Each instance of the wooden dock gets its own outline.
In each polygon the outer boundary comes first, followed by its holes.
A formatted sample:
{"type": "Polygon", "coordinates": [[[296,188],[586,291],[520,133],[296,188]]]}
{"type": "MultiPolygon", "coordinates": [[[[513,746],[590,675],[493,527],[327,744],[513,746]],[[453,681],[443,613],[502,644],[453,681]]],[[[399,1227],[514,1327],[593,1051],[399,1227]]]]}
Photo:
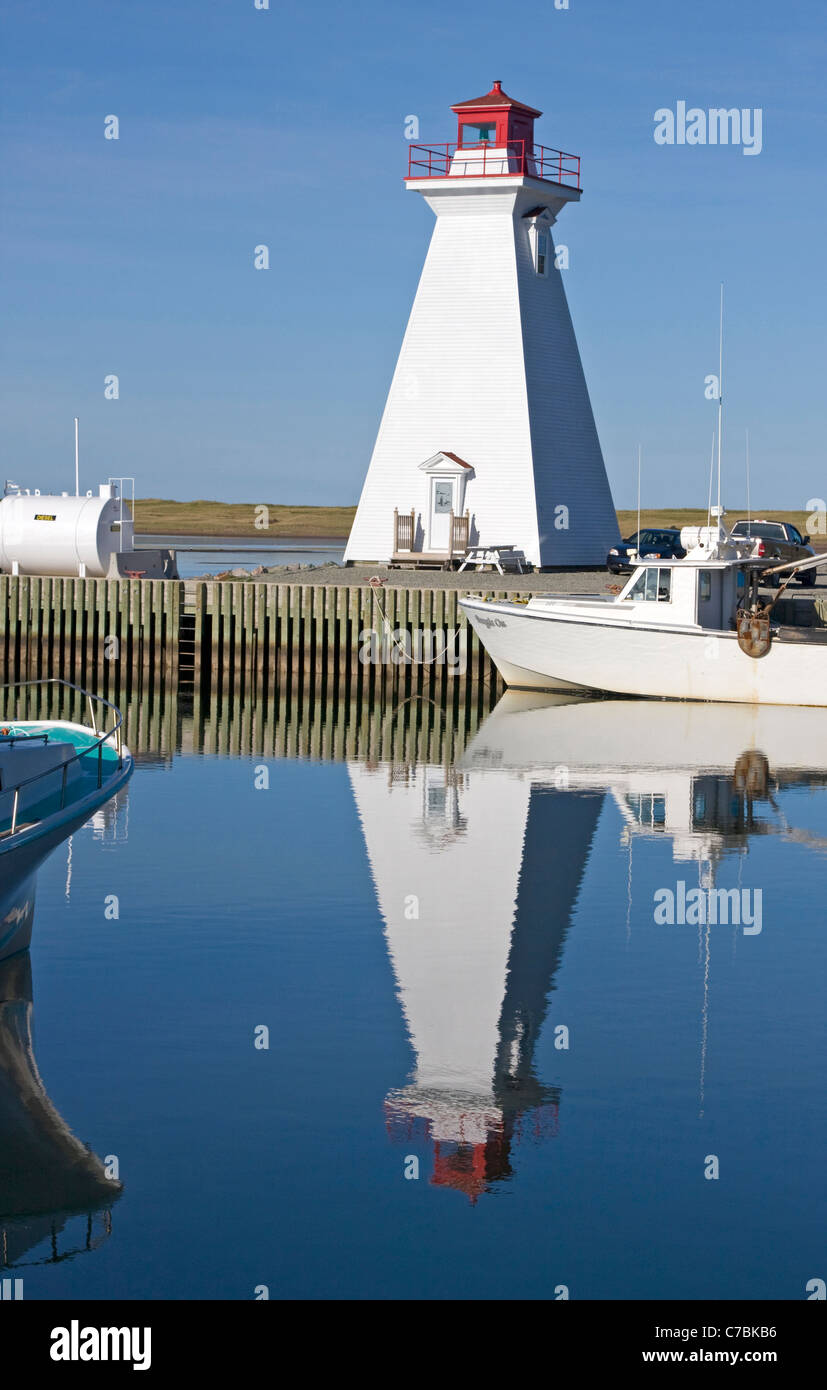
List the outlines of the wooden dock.
{"type": "MultiPolygon", "coordinates": [[[[399,581],[386,583],[378,591],[365,584],[314,584],[216,580],[111,580],[0,575],[0,657],[6,681],[56,676],[93,685],[101,694],[138,688],[195,697],[209,694],[296,687],[302,692],[332,693],[341,688],[372,695],[392,689],[416,693],[427,691],[441,701],[461,674],[470,684],[483,683],[500,692],[502,682],[458,606],[459,589],[413,587],[399,581]]],[[[468,588],[501,598],[506,589],[488,590],[470,578],[468,588]]]]}

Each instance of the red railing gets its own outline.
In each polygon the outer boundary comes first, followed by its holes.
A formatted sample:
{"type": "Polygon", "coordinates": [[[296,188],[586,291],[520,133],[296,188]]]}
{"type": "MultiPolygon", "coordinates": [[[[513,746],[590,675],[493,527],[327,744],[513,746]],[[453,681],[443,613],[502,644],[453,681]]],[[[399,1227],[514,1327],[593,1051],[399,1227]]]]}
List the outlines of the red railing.
{"type": "Polygon", "coordinates": [[[408,179],[458,177],[503,177],[520,175],[557,183],[580,190],[580,157],[572,154],[540,145],[529,145],[523,140],[512,140],[500,145],[485,143],[461,146],[451,142],[433,146],[413,145],[409,147],[408,179]]]}

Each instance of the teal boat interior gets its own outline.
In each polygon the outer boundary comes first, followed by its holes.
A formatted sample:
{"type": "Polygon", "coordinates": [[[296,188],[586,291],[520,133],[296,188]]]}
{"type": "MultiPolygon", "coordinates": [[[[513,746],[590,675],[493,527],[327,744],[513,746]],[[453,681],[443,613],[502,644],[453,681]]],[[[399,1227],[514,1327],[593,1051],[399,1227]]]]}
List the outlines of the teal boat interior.
{"type": "Polygon", "coordinates": [[[45,720],[3,717],[0,703],[0,850],[5,850],[24,833],[71,817],[73,813],[108,797],[131,767],[131,759],[123,744],[120,712],[107,702],[65,682],[32,682],[6,689],[15,693],[9,703],[19,708],[26,691],[47,684],[58,684],[86,699],[92,721],[91,727],[67,720],[45,720]]]}

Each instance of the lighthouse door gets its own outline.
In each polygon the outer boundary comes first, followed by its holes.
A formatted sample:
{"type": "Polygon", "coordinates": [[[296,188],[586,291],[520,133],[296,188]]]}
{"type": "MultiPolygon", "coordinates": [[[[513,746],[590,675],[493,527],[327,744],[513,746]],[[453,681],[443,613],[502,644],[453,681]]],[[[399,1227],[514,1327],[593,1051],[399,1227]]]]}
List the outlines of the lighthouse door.
{"type": "Polygon", "coordinates": [[[449,550],[450,540],[450,522],[451,512],[455,511],[454,500],[455,478],[432,477],[430,481],[430,495],[429,528],[427,547],[430,552],[442,552],[449,550]]]}

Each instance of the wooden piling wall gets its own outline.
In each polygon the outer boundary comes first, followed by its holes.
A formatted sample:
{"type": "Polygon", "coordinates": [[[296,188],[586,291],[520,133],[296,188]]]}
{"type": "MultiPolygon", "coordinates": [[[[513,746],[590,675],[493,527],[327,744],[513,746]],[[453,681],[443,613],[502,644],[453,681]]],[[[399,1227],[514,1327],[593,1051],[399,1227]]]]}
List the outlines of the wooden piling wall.
{"type": "MultiPolygon", "coordinates": [[[[7,679],[41,679],[51,676],[93,684],[100,693],[137,684],[142,688],[193,696],[289,687],[326,694],[345,688],[369,698],[403,687],[410,695],[425,692],[442,703],[458,676],[502,690],[500,678],[457,604],[462,591],[386,584],[377,592],[366,585],[323,585],[213,580],[204,581],[116,580],[0,575],[0,660],[7,679]]],[[[506,598],[504,591],[475,591],[506,598]]]]}

